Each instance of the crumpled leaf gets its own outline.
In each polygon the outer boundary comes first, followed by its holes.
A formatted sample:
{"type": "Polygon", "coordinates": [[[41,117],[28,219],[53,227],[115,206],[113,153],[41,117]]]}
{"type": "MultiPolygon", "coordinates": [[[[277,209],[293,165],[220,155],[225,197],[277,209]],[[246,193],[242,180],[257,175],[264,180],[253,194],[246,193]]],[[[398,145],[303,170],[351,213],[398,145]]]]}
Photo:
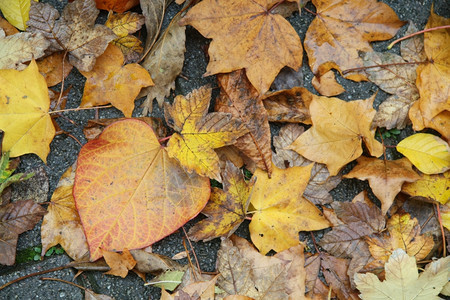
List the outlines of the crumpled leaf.
{"type": "Polygon", "coordinates": [[[269,117],[269,122],[286,122],[311,124],[309,107],[314,95],[305,88],[301,87],[295,87],[288,90],[283,90],[267,94],[262,98],[264,99],[263,103],[269,117]]]}
{"type": "Polygon", "coordinates": [[[320,211],[311,203],[301,196],[307,185],[311,173],[312,165],[304,167],[293,167],[286,169],[280,169],[274,166],[272,176],[269,180],[266,172],[259,169],[252,175],[257,178],[250,198],[251,203],[255,209],[249,228],[252,241],[263,255],[272,250],[279,252],[299,244],[298,231],[310,231],[323,229],[330,226],[329,222],[325,219],[320,211]]]}
{"type": "Polygon", "coordinates": [[[324,74],[320,77],[314,77],[311,82],[314,87],[321,95],[328,96],[335,96],[345,92],[345,89],[336,81],[334,72],[331,70],[324,74]]]}
{"type": "Polygon", "coordinates": [[[388,232],[386,233],[375,235],[366,238],[366,242],[368,243],[370,252],[375,259],[370,265],[372,267],[382,267],[392,253],[399,248],[405,250],[408,255],[415,256],[417,261],[420,261],[424,259],[434,247],[434,242],[432,236],[421,235],[421,228],[416,218],[411,218],[409,214],[395,214],[388,220],[386,228],[388,232]]]}
{"type": "Polygon", "coordinates": [[[111,10],[115,12],[122,13],[126,11],[139,4],[139,0],[95,0],[97,8],[110,11],[111,10]]]}
{"type": "Polygon", "coordinates": [[[396,149],[410,160],[417,169],[426,174],[433,174],[442,173],[450,169],[450,147],[445,141],[435,135],[424,133],[417,133],[404,139],[398,143],[396,149]]]}
{"type": "Polygon", "coordinates": [[[425,271],[419,275],[416,264],[417,258],[410,256],[402,249],[396,249],[392,254],[385,266],[386,274],[386,279],[382,283],[375,274],[369,273],[355,275],[355,280],[357,287],[361,293],[361,298],[365,300],[370,299],[382,299],[405,300],[413,299],[418,300],[423,300],[442,299],[437,296],[444,286],[448,281],[448,276],[450,260],[447,256],[431,263],[425,271]]]}
{"type": "Polygon", "coordinates": [[[189,172],[196,171],[200,176],[204,176],[221,181],[219,163],[219,158],[213,149],[232,144],[247,131],[241,121],[232,117],[231,114],[221,112],[207,113],[211,96],[211,88],[206,87],[202,87],[193,91],[185,97],[181,95],[177,96],[172,105],[166,103],[165,110],[165,114],[167,123],[178,132],[173,134],[168,143],[167,149],[169,156],[178,160],[185,169],[189,172]]]}
{"type": "MultiPolygon", "coordinates": [[[[319,78],[333,68],[338,70],[342,75],[343,70],[359,67],[363,67],[362,61],[358,54],[359,51],[369,52],[372,48],[369,42],[389,39],[393,37],[404,22],[400,21],[395,13],[387,4],[373,0],[352,0],[348,1],[336,0],[314,0],[311,2],[315,5],[317,15],[310,25],[306,34],[304,43],[307,54],[310,67],[314,74],[319,78]]],[[[345,75],[346,78],[357,81],[365,80],[366,76],[361,73],[354,72],[345,75]]]]}
{"type": "Polygon", "coordinates": [[[129,270],[133,269],[136,264],[136,262],[128,249],[124,249],[122,253],[118,253],[110,251],[102,250],[102,254],[106,262],[111,269],[105,273],[105,274],[123,277],[124,279],[127,275],[129,270]]]}
{"type": "MultiPolygon", "coordinates": [[[[303,166],[313,163],[293,150],[285,149],[304,132],[304,128],[296,124],[287,124],[280,129],[279,135],[273,137],[273,144],[277,153],[273,155],[273,162],[278,168],[285,169],[286,167],[303,166]]],[[[331,203],[333,200],[329,192],[337,186],[341,181],[341,175],[331,177],[325,165],[315,163],[311,172],[311,176],[307,186],[303,194],[304,197],[315,204],[324,204],[331,203]]]]}
{"type": "Polygon", "coordinates": [[[224,239],[218,252],[218,259],[217,263],[220,274],[216,284],[225,291],[225,295],[237,295],[250,297],[257,300],[268,299],[304,299],[305,288],[304,284],[305,278],[303,246],[299,245],[290,248],[273,256],[265,256],[261,254],[246,240],[237,236],[233,235],[228,239],[224,239]]]}
{"type": "Polygon", "coordinates": [[[218,82],[221,88],[221,92],[219,96],[216,100],[215,111],[230,113],[234,117],[241,120],[247,129],[248,133],[238,138],[234,146],[255,162],[257,167],[267,172],[270,177],[272,164],[271,138],[270,127],[268,121],[268,115],[265,109],[257,91],[253,87],[247,79],[244,69],[227,74],[221,74],[217,76],[218,82]]]}
{"type": "MultiPolygon", "coordinates": [[[[416,114],[410,112],[410,117],[413,123],[414,130],[423,130],[421,123],[427,124],[432,122],[433,118],[445,111],[450,111],[450,102],[448,96],[450,92],[450,48],[446,46],[450,43],[450,28],[432,31],[424,33],[424,47],[426,55],[428,59],[428,63],[420,65],[417,69],[417,79],[416,83],[419,91],[420,97],[416,107],[416,114]],[[420,118],[425,121],[420,122],[420,118]]],[[[436,15],[432,6],[430,16],[425,29],[441,26],[450,25],[450,19],[436,15]]]]}
{"type": "Polygon", "coordinates": [[[51,55],[44,58],[36,62],[38,66],[39,71],[44,77],[47,83],[47,87],[51,87],[60,83],[63,79],[67,77],[71,71],[73,67],[65,56],[63,52],[56,52],[51,55]]]}
{"type": "Polygon", "coordinates": [[[4,131],[3,147],[3,151],[10,151],[11,157],[16,157],[28,153],[35,153],[45,162],[50,149],[49,145],[55,134],[55,129],[51,119],[48,113],[50,102],[46,81],[39,72],[34,59],[24,71],[8,70],[0,70],[0,129],[4,131]]]}
{"type": "Polygon", "coordinates": [[[374,137],[374,131],[370,127],[375,111],[372,107],[374,96],[365,100],[358,100],[346,102],[337,98],[329,98],[315,95],[309,107],[313,126],[294,141],[288,149],[292,149],[310,160],[326,164],[331,176],[336,175],[342,167],[362,154],[362,149],[361,142],[364,141],[371,155],[378,157],[382,154],[382,146],[374,137]]]}
{"type": "Polygon", "coordinates": [[[169,157],[165,149],[161,147],[150,126],[140,120],[128,119],[114,123],[104,130],[98,139],[89,142],[83,146],[79,155],[73,194],[88,242],[92,261],[101,257],[101,250],[118,251],[145,247],[165,237],[194,217],[203,209],[210,196],[209,179],[184,172],[177,162],[169,157]]]}
{"type": "Polygon", "coordinates": [[[301,66],[303,53],[300,38],[288,21],[281,16],[273,13],[270,9],[276,4],[271,0],[260,0],[256,2],[249,2],[245,0],[232,1],[224,0],[207,0],[201,2],[192,8],[180,22],[181,25],[193,25],[204,37],[213,39],[208,50],[210,59],[205,76],[220,73],[226,73],[239,69],[245,69],[248,79],[260,94],[264,94],[269,88],[279,71],[286,65],[297,71],[301,66]]]}
{"type": "Polygon", "coordinates": [[[50,44],[41,33],[37,33],[35,34],[23,32],[8,36],[4,36],[4,32],[0,28],[0,69],[23,69],[24,67],[23,62],[25,62],[42,57],[45,51],[50,44]]]}
{"type": "Polygon", "coordinates": [[[421,178],[412,168],[412,166],[408,159],[404,158],[396,160],[383,160],[375,158],[361,157],[357,159],[358,165],[353,168],[348,174],[344,175],[344,178],[357,178],[361,180],[368,180],[374,194],[381,202],[383,216],[388,210],[391,206],[396,196],[401,190],[403,183],[416,181],[421,178]]]}
{"type": "Polygon", "coordinates": [[[48,209],[48,213],[45,215],[41,226],[42,256],[52,247],[58,244],[62,246],[65,251],[72,259],[77,260],[83,257],[88,251],[88,246],[81,222],[75,204],[72,192],[75,173],[76,163],[73,164],[62,176],[52,196],[48,209]]]}
{"type": "Polygon", "coordinates": [[[3,15],[8,21],[10,23],[17,28],[23,31],[27,28],[27,21],[29,20],[30,2],[33,2],[29,0],[0,0],[0,9],[3,15]]]}
{"type": "Polygon", "coordinates": [[[421,178],[415,182],[411,183],[405,183],[402,187],[402,192],[406,193],[412,197],[418,197],[423,198],[429,201],[437,201],[444,205],[450,200],[450,190],[449,186],[450,182],[450,170],[441,174],[432,175],[422,174],[420,176],[421,178]]]}
{"type": "Polygon", "coordinates": [[[95,64],[96,58],[102,54],[107,47],[109,42],[116,38],[115,34],[107,27],[99,24],[94,23],[100,11],[95,7],[95,0],[77,0],[66,5],[61,16],[57,10],[47,3],[42,3],[31,1],[30,16],[27,31],[32,32],[41,32],[50,41],[51,45],[48,51],[54,52],[63,50],[68,52],[70,63],[76,67],[79,71],[91,71],[95,64]]]}
{"type": "Polygon", "coordinates": [[[152,110],[153,98],[157,100],[159,106],[162,107],[165,97],[170,95],[170,91],[175,89],[175,79],[182,71],[184,59],[186,37],[185,32],[186,27],[178,25],[179,16],[176,17],[166,30],[156,42],[152,49],[141,64],[151,75],[156,85],[142,89],[139,97],[148,96],[141,107],[145,108],[142,115],[146,116],[148,112],[152,110]]]}
{"type": "Polygon", "coordinates": [[[232,163],[227,161],[225,169],[222,175],[223,181],[223,190],[218,188],[213,188],[210,200],[202,212],[208,219],[200,221],[189,230],[188,235],[191,240],[196,241],[202,240],[207,241],[222,236],[227,237],[231,236],[234,232],[245,219],[250,201],[250,195],[253,184],[245,181],[242,171],[235,167],[232,163]]]}
{"type": "Polygon", "coordinates": [[[13,265],[15,261],[16,247],[19,234],[32,229],[40,220],[46,212],[45,208],[37,204],[32,200],[21,200],[0,207],[0,264],[9,265],[13,265]]]}
{"type": "Polygon", "coordinates": [[[130,251],[136,261],[135,271],[136,270],[143,273],[149,273],[153,275],[157,275],[167,271],[184,271],[185,267],[179,264],[172,259],[166,256],[155,253],[150,253],[143,250],[139,249],[137,250],[132,250],[130,251]]]}
{"type": "Polygon", "coordinates": [[[87,78],[84,88],[83,97],[81,103],[81,107],[90,107],[110,103],[123,112],[126,117],[131,117],[134,107],[134,101],[142,87],[153,85],[153,81],[147,71],[138,64],[131,64],[123,65],[124,59],[122,52],[115,45],[109,45],[103,54],[99,56],[93,69],[89,72],[79,71],[87,78]]]}

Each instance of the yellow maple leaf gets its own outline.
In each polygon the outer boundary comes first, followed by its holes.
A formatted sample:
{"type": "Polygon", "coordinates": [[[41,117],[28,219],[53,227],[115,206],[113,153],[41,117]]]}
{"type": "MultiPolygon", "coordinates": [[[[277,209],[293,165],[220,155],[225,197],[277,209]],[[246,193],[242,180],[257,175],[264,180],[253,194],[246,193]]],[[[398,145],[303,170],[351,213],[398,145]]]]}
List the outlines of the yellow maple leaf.
{"type": "MultiPolygon", "coordinates": [[[[27,28],[27,24],[26,24],[29,19],[29,14],[31,2],[30,0],[0,0],[0,9],[7,20],[14,26],[19,29],[23,31],[27,28]]],[[[33,0],[36,1],[38,0],[33,0]]]]}
{"type": "Polygon", "coordinates": [[[435,135],[423,133],[417,133],[402,140],[397,146],[397,150],[409,159],[413,164],[416,167],[422,172],[426,174],[435,174],[444,172],[450,169],[450,147],[445,141],[435,135]]]}
{"type": "Polygon", "coordinates": [[[358,100],[346,102],[337,98],[330,98],[314,95],[309,108],[313,125],[311,128],[297,138],[288,148],[293,150],[310,160],[326,164],[331,176],[335,176],[344,165],[359,157],[362,153],[362,149],[361,142],[364,141],[371,154],[378,157],[382,154],[382,146],[378,141],[374,139],[374,130],[370,129],[372,120],[376,112],[372,107],[374,96],[365,100],[358,100]]]}
{"type": "Polygon", "coordinates": [[[3,151],[10,151],[11,157],[16,157],[28,153],[35,153],[45,162],[50,149],[49,145],[55,134],[55,129],[48,111],[49,111],[50,101],[48,93],[47,84],[44,78],[39,72],[36,62],[33,60],[27,68],[23,71],[9,70],[0,70],[0,129],[5,132],[3,143],[3,151]]]}
{"type": "Polygon", "coordinates": [[[219,163],[219,158],[213,149],[229,145],[235,142],[237,138],[241,136],[247,132],[244,125],[237,119],[232,118],[231,114],[218,112],[212,113],[207,113],[211,96],[211,88],[204,87],[195,90],[185,97],[181,95],[177,96],[172,105],[166,103],[165,110],[166,122],[175,129],[178,133],[173,134],[168,143],[167,151],[170,157],[176,158],[185,169],[189,172],[195,171],[202,176],[206,176],[221,181],[219,163]]]}
{"type": "Polygon", "coordinates": [[[299,244],[298,232],[306,230],[310,231],[323,229],[329,227],[330,223],[325,219],[319,209],[307,200],[301,196],[307,186],[313,164],[303,167],[295,167],[284,169],[280,169],[273,165],[273,170],[271,178],[269,179],[266,172],[258,168],[254,174],[257,179],[251,195],[251,203],[255,210],[252,220],[249,226],[252,241],[263,255],[272,250],[279,252],[299,244]]]}
{"type": "Polygon", "coordinates": [[[238,0],[233,1],[225,0],[205,0],[193,7],[180,22],[181,25],[193,25],[203,36],[213,39],[209,47],[210,61],[205,75],[230,72],[234,70],[245,68],[248,79],[261,95],[269,89],[272,82],[281,69],[286,66],[296,70],[301,67],[303,52],[299,36],[287,20],[280,15],[274,14],[271,10],[276,2],[272,0],[260,0],[256,1],[238,0]]]}
{"type": "Polygon", "coordinates": [[[90,107],[110,103],[123,112],[126,117],[131,117],[134,107],[134,101],[142,87],[153,85],[153,82],[148,72],[138,64],[133,64],[123,65],[124,59],[122,52],[115,45],[109,45],[105,52],[98,58],[92,71],[88,72],[80,71],[87,79],[85,84],[81,107],[90,107]]]}

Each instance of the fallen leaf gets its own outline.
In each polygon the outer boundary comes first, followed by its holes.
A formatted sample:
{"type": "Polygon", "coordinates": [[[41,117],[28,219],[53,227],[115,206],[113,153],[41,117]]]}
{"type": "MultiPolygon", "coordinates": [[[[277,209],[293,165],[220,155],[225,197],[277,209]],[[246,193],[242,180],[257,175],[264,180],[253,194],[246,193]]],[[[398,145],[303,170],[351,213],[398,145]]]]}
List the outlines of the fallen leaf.
{"type": "Polygon", "coordinates": [[[247,132],[240,120],[233,118],[231,114],[219,112],[208,113],[208,109],[211,96],[211,88],[203,87],[192,92],[185,97],[181,95],[177,96],[172,105],[166,103],[165,110],[166,122],[174,129],[178,132],[173,134],[168,143],[167,151],[169,156],[178,160],[185,169],[189,172],[196,171],[200,176],[204,176],[221,181],[219,163],[219,158],[213,149],[232,144],[241,136],[247,132]]]}
{"type": "Polygon", "coordinates": [[[48,198],[49,186],[49,179],[47,175],[46,169],[43,165],[38,165],[31,168],[27,168],[29,172],[33,174],[33,176],[29,176],[28,175],[29,179],[20,181],[15,183],[11,188],[11,201],[25,200],[32,199],[35,203],[42,204],[47,203],[48,198]]]}
{"type": "Polygon", "coordinates": [[[348,275],[347,276],[350,262],[348,259],[338,258],[328,255],[322,255],[321,260],[321,265],[323,274],[328,284],[331,288],[337,295],[338,299],[350,299],[355,300],[359,299],[357,292],[352,289],[350,279],[348,275]]]}
{"type": "Polygon", "coordinates": [[[387,213],[388,210],[391,206],[396,196],[401,190],[403,183],[416,181],[421,178],[412,168],[410,161],[406,158],[395,160],[383,160],[375,158],[361,157],[357,159],[358,165],[353,168],[348,174],[344,175],[344,178],[357,178],[361,180],[368,180],[371,188],[376,197],[381,201],[382,211],[383,215],[387,213]]]}
{"type": "Polygon", "coordinates": [[[44,77],[47,83],[47,86],[50,87],[54,86],[58,84],[69,75],[73,67],[69,62],[65,56],[63,52],[56,52],[51,55],[46,57],[41,60],[37,61],[37,65],[40,72],[44,77]]]}
{"type": "Polygon", "coordinates": [[[446,205],[441,205],[440,207],[442,219],[442,225],[448,230],[450,230],[450,204],[447,203],[446,205]]]}
{"type": "Polygon", "coordinates": [[[250,195],[252,187],[252,183],[248,184],[244,179],[243,172],[228,161],[222,175],[223,181],[223,190],[218,188],[213,188],[210,200],[202,212],[208,219],[200,221],[189,230],[188,235],[191,240],[196,241],[202,240],[207,241],[221,236],[228,237],[236,230],[246,217],[247,211],[250,201],[250,195]]]}
{"type": "Polygon", "coordinates": [[[440,113],[434,117],[430,120],[424,118],[420,110],[420,104],[418,100],[409,108],[409,117],[411,121],[412,119],[413,125],[413,129],[416,131],[420,131],[425,128],[431,128],[437,131],[448,141],[450,141],[450,131],[446,128],[450,128],[450,111],[446,110],[440,113]]]}
{"type": "Polygon", "coordinates": [[[103,294],[98,294],[89,289],[85,289],[85,299],[83,300],[113,300],[115,299],[111,297],[103,294]]]}
{"type": "MultiPolygon", "coordinates": [[[[318,300],[327,298],[329,292],[328,288],[318,277],[321,264],[321,261],[318,253],[312,255],[310,253],[306,253],[306,255],[310,255],[309,257],[307,256],[305,262],[306,280],[305,284],[306,290],[306,296],[310,299],[318,300]]],[[[331,297],[335,297],[335,293],[332,292],[331,297]]]]}
{"type": "Polygon", "coordinates": [[[154,44],[157,38],[161,28],[163,19],[167,5],[173,0],[140,0],[140,4],[143,14],[145,18],[145,23],[146,27],[147,37],[145,45],[145,51],[148,51],[150,47],[154,44]]]}
{"type": "Polygon", "coordinates": [[[35,174],[32,173],[25,173],[27,174],[21,173],[13,174],[18,166],[19,162],[19,159],[13,160],[9,160],[9,152],[1,153],[0,162],[0,196],[7,187],[14,183],[17,183],[23,180],[26,180],[30,178],[35,174]]]}
{"type": "MultiPolygon", "coordinates": [[[[304,43],[307,54],[310,67],[316,77],[320,77],[333,68],[342,73],[343,70],[364,66],[358,54],[359,51],[368,52],[372,50],[371,46],[369,42],[389,39],[393,37],[404,22],[399,20],[396,14],[387,4],[373,0],[353,0],[349,1],[335,0],[330,1],[318,0],[312,1],[316,8],[316,17],[312,22],[307,30],[304,43]]],[[[351,72],[344,77],[357,81],[365,80],[366,76],[361,73],[355,72],[351,72]]]]}
{"type": "Polygon", "coordinates": [[[136,262],[128,249],[124,249],[122,253],[117,253],[115,252],[102,250],[102,254],[106,262],[111,269],[105,273],[105,274],[123,277],[124,279],[127,275],[129,270],[133,269],[136,264],[136,262]]]}
{"type": "Polygon", "coordinates": [[[95,0],[97,8],[110,11],[111,10],[115,12],[122,13],[128,10],[137,5],[139,5],[139,0],[95,0]]]}
{"type": "Polygon", "coordinates": [[[52,247],[59,244],[63,247],[65,251],[72,259],[77,260],[83,257],[88,251],[88,246],[81,222],[77,211],[72,193],[75,174],[76,162],[63,174],[53,194],[48,207],[48,212],[44,217],[41,227],[42,256],[52,247]]]}
{"type": "Polygon", "coordinates": [[[410,122],[408,116],[409,110],[412,104],[410,100],[394,95],[389,97],[381,103],[375,116],[372,123],[372,127],[384,127],[388,130],[395,128],[402,129],[406,127],[410,122]]]}
{"type": "Polygon", "coordinates": [[[23,32],[8,36],[4,36],[4,32],[0,28],[0,69],[23,69],[24,65],[21,63],[42,57],[50,44],[42,34],[38,33],[35,34],[23,32]]]}
{"type": "Polygon", "coordinates": [[[222,0],[218,1],[212,0],[205,0],[193,7],[180,22],[181,25],[193,25],[204,37],[213,39],[208,50],[210,59],[205,76],[220,73],[226,73],[239,69],[245,68],[248,79],[260,94],[264,95],[279,72],[285,65],[297,71],[301,66],[303,52],[300,39],[297,33],[287,20],[271,11],[272,7],[276,6],[272,0],[261,0],[257,2],[249,2],[245,0],[232,1],[222,0]]]}
{"type": "Polygon", "coordinates": [[[55,130],[50,116],[48,112],[50,103],[46,81],[39,72],[34,59],[24,71],[8,70],[0,70],[0,129],[4,131],[3,147],[3,151],[10,151],[10,156],[15,157],[28,153],[35,153],[45,162],[50,149],[49,145],[55,134],[55,130]]]}
{"type": "Polygon", "coordinates": [[[80,71],[90,72],[95,64],[95,59],[104,52],[108,45],[116,36],[110,29],[103,25],[94,23],[100,11],[95,6],[94,0],[77,0],[66,5],[60,18],[59,12],[49,4],[31,1],[30,16],[27,31],[32,32],[40,32],[49,40],[51,44],[48,50],[53,52],[63,50],[68,52],[69,58],[69,62],[73,65],[80,71]]]}
{"type": "Polygon", "coordinates": [[[416,258],[410,256],[402,249],[396,249],[392,254],[385,266],[386,274],[386,279],[382,283],[375,274],[369,273],[355,275],[355,281],[363,299],[390,299],[397,300],[414,299],[421,300],[442,299],[437,296],[443,287],[448,281],[448,258],[441,258],[440,260],[430,263],[431,267],[426,270],[419,276],[416,264],[416,258]],[[436,268],[438,264],[442,263],[442,259],[446,261],[446,267],[436,268]]]}
{"type": "Polygon", "coordinates": [[[421,228],[416,218],[411,219],[410,214],[395,214],[388,220],[386,228],[388,232],[383,234],[374,235],[366,238],[371,253],[375,260],[371,265],[371,267],[382,267],[392,253],[399,248],[405,250],[408,255],[415,256],[417,261],[420,261],[424,259],[434,247],[434,242],[432,236],[421,235],[421,228]]]}
{"type": "Polygon", "coordinates": [[[46,211],[43,207],[37,204],[32,200],[23,200],[5,205],[0,207],[0,264],[7,265],[13,265],[15,261],[16,249],[19,234],[32,229],[39,222],[46,211]]]}
{"type": "Polygon", "coordinates": [[[150,126],[141,121],[128,119],[112,124],[96,139],[83,146],[79,155],[73,193],[78,211],[88,242],[92,261],[101,257],[101,250],[118,251],[145,247],[165,237],[194,217],[202,210],[210,196],[209,180],[194,174],[185,173],[175,160],[169,158],[165,149],[161,147],[150,126]]]}
{"type": "Polygon", "coordinates": [[[135,271],[136,270],[143,273],[149,273],[153,275],[157,275],[167,271],[184,271],[185,267],[179,264],[173,260],[166,256],[155,253],[150,253],[143,250],[139,249],[137,250],[132,250],[130,251],[136,261],[135,271]]]}
{"type": "Polygon", "coordinates": [[[312,82],[313,87],[322,95],[327,96],[335,96],[345,92],[345,89],[336,81],[334,71],[330,70],[320,77],[313,77],[312,82]]]}
{"type": "Polygon", "coordinates": [[[144,88],[139,95],[140,97],[147,96],[147,98],[142,105],[144,109],[142,114],[146,116],[148,112],[152,110],[153,98],[157,100],[159,106],[162,107],[165,97],[170,95],[170,91],[175,89],[175,79],[182,71],[184,59],[186,37],[185,32],[186,27],[178,25],[179,16],[177,16],[166,30],[156,42],[152,49],[141,64],[150,74],[155,83],[155,86],[144,88]]]}
{"type": "Polygon", "coordinates": [[[169,270],[155,277],[150,281],[145,284],[146,285],[152,285],[160,288],[163,290],[173,291],[174,290],[182,283],[182,279],[185,273],[185,271],[173,271],[169,270]]]}
{"type": "Polygon", "coordinates": [[[311,173],[312,165],[304,167],[294,167],[286,169],[280,169],[274,166],[272,176],[269,180],[267,173],[258,168],[253,176],[257,178],[253,189],[250,201],[255,210],[249,227],[252,241],[263,255],[272,250],[279,252],[299,244],[298,231],[310,231],[323,229],[330,226],[329,222],[325,219],[320,211],[311,203],[301,196],[307,185],[311,173]]]}
{"type": "MultiPolygon", "coordinates": [[[[409,38],[400,42],[400,51],[402,56],[406,61],[411,62],[422,62],[426,60],[426,55],[424,49],[424,36],[420,34],[421,35],[416,35],[409,38]]],[[[410,20],[408,27],[404,34],[406,36],[419,31],[416,25],[410,20]]]]}
{"type": "Polygon", "coordinates": [[[269,117],[269,122],[287,122],[311,124],[309,106],[314,96],[306,88],[300,87],[295,87],[288,90],[283,90],[272,93],[265,94],[263,103],[269,117]]]}
{"type": "Polygon", "coordinates": [[[262,299],[304,299],[305,285],[304,287],[305,278],[303,246],[299,245],[290,248],[273,256],[265,256],[259,253],[249,242],[242,238],[233,235],[228,239],[224,239],[218,252],[218,259],[217,263],[220,274],[216,284],[225,291],[225,295],[237,295],[250,297],[257,300],[262,299]]]}
{"type": "Polygon", "coordinates": [[[8,21],[10,23],[17,28],[23,31],[27,28],[27,22],[29,19],[30,4],[31,0],[0,0],[0,9],[3,15],[8,21]]]}
{"type": "Polygon", "coordinates": [[[402,192],[406,193],[412,197],[418,197],[423,198],[429,201],[436,201],[444,205],[450,200],[450,170],[441,174],[432,175],[422,174],[420,175],[420,179],[415,182],[409,183],[405,183],[402,187],[402,192]]]}
{"type": "Polygon", "coordinates": [[[142,43],[138,38],[132,35],[128,35],[128,36],[118,38],[110,43],[114,45],[120,49],[124,56],[124,60],[125,64],[135,63],[139,61],[139,60],[143,54],[143,50],[142,43]]]}
{"type": "Polygon", "coordinates": [[[2,28],[6,35],[7,36],[19,33],[19,30],[18,30],[6,20],[0,16],[0,28],[2,28]]]}
{"type": "Polygon", "coordinates": [[[218,98],[216,98],[215,111],[230,113],[234,117],[241,120],[248,131],[248,133],[238,138],[234,146],[255,162],[257,167],[267,172],[270,177],[272,164],[271,138],[270,127],[268,121],[268,115],[263,105],[258,93],[248,81],[244,69],[227,74],[221,74],[217,76],[218,82],[221,88],[221,92],[218,98]]]}
{"type": "Polygon", "coordinates": [[[410,160],[414,166],[418,168],[422,173],[429,174],[433,174],[442,173],[450,169],[450,147],[445,141],[435,135],[424,133],[417,133],[404,139],[398,143],[396,149],[410,160]]]}
{"type": "MultiPolygon", "coordinates": [[[[427,64],[421,64],[417,69],[417,79],[416,83],[419,91],[420,97],[418,104],[418,109],[422,118],[428,123],[437,115],[444,111],[450,111],[449,91],[450,83],[450,50],[447,46],[450,42],[450,29],[444,29],[431,31],[424,33],[424,47],[428,62],[427,64]]],[[[450,25],[450,19],[436,15],[432,6],[429,19],[425,29],[441,26],[450,25]]],[[[413,122],[416,129],[416,121],[413,114],[409,116],[413,122]]]]}
{"type": "Polygon", "coordinates": [[[115,45],[109,45],[103,54],[99,56],[93,69],[89,72],[80,71],[86,78],[86,82],[84,88],[83,97],[81,103],[81,107],[90,107],[110,103],[124,113],[125,117],[131,118],[134,107],[134,101],[142,87],[153,85],[153,81],[147,71],[138,64],[133,64],[123,65],[124,59],[122,52],[115,45]]]}
{"type": "Polygon", "coordinates": [[[375,111],[372,106],[375,95],[368,99],[346,102],[337,98],[329,98],[315,95],[309,107],[313,126],[294,141],[289,148],[299,153],[310,160],[326,164],[331,176],[336,175],[343,166],[357,158],[362,154],[362,149],[361,142],[364,141],[371,155],[378,157],[382,154],[382,146],[374,137],[374,131],[370,127],[375,111]]]}

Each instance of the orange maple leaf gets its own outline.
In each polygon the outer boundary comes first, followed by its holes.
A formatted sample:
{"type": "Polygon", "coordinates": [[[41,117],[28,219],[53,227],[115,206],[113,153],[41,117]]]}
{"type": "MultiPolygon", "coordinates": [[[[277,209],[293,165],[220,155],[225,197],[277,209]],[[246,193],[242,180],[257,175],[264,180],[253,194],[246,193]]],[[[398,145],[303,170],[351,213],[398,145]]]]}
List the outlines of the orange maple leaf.
{"type": "Polygon", "coordinates": [[[271,0],[259,0],[255,1],[239,0],[232,1],[226,0],[205,0],[193,7],[179,23],[183,25],[193,25],[203,36],[213,39],[209,47],[210,59],[205,76],[220,73],[226,73],[239,69],[245,68],[249,80],[261,95],[265,93],[281,69],[286,65],[296,70],[301,67],[303,52],[300,38],[289,22],[280,15],[274,14],[271,10],[275,1],[271,0]]]}

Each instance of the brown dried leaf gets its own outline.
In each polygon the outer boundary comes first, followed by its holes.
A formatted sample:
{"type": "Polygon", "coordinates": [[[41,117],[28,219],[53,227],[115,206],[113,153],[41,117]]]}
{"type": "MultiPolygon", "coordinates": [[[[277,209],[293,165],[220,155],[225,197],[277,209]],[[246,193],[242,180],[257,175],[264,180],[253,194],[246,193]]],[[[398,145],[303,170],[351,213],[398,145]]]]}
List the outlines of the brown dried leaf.
{"type": "Polygon", "coordinates": [[[372,122],[372,127],[384,127],[388,130],[394,128],[402,129],[406,127],[410,122],[408,115],[409,110],[412,104],[410,100],[394,95],[389,97],[384,101],[380,105],[376,114],[372,122]]]}
{"type": "Polygon", "coordinates": [[[337,295],[338,299],[350,299],[359,300],[358,293],[352,289],[350,279],[348,275],[348,271],[350,260],[341,258],[337,258],[326,254],[321,254],[321,265],[324,276],[328,284],[337,295]]]}
{"type": "Polygon", "coordinates": [[[147,35],[147,39],[145,45],[146,52],[153,44],[156,40],[160,31],[162,22],[164,16],[165,10],[167,6],[173,0],[140,0],[140,4],[142,9],[142,13],[144,16],[147,35]]]}
{"type": "Polygon", "coordinates": [[[272,93],[266,94],[263,99],[264,106],[268,114],[270,122],[287,122],[311,124],[309,109],[309,106],[313,98],[313,94],[303,87],[295,87],[288,90],[283,90],[272,93]]]}
{"type": "Polygon", "coordinates": [[[68,76],[73,67],[69,62],[67,58],[63,52],[56,52],[51,55],[44,58],[36,62],[38,66],[39,71],[44,77],[47,83],[48,88],[58,84],[65,78],[68,76]],[[63,63],[64,56],[65,58],[63,63]]]}
{"type": "Polygon", "coordinates": [[[18,30],[6,20],[0,16],[0,28],[5,32],[6,36],[15,35],[13,34],[19,33],[19,30],[18,30]]]}
{"type": "MultiPolygon", "coordinates": [[[[424,48],[424,36],[420,34],[421,35],[416,35],[409,38],[400,42],[400,49],[401,55],[406,61],[411,62],[422,62],[426,60],[426,56],[424,48]]],[[[406,36],[419,31],[415,24],[411,21],[409,21],[408,28],[404,34],[406,36]]]]}
{"type": "Polygon", "coordinates": [[[218,81],[222,91],[216,101],[215,110],[221,112],[231,113],[232,116],[241,120],[249,132],[237,139],[234,145],[248,157],[255,161],[257,167],[268,172],[269,177],[272,171],[272,159],[270,127],[268,121],[268,116],[258,92],[253,87],[247,79],[244,69],[230,73],[218,75],[218,81]]]}
{"type": "Polygon", "coordinates": [[[334,71],[330,70],[320,77],[314,77],[312,80],[312,84],[315,89],[322,95],[327,96],[335,96],[345,92],[345,89],[336,81],[334,71]]]}
{"type": "Polygon", "coordinates": [[[94,24],[99,12],[97,8],[94,0],[78,0],[66,5],[60,18],[59,12],[49,4],[31,1],[30,20],[27,22],[28,26],[27,31],[43,33],[45,37],[49,40],[51,44],[48,50],[52,52],[63,50],[69,52],[69,62],[81,71],[89,71],[93,68],[96,58],[104,52],[110,41],[117,37],[108,27],[98,24],[94,24]]]}
{"type": "Polygon", "coordinates": [[[171,270],[176,270],[181,271],[185,269],[185,267],[179,264],[172,259],[166,256],[154,253],[150,253],[146,251],[142,250],[130,250],[131,253],[136,262],[135,269],[136,270],[143,273],[149,273],[153,275],[158,275],[166,271],[171,270]]]}
{"type": "Polygon", "coordinates": [[[105,273],[105,274],[123,277],[124,279],[127,275],[129,270],[133,269],[136,264],[136,262],[128,249],[124,249],[122,253],[118,253],[110,251],[102,250],[102,254],[106,262],[111,269],[105,273]]]}

